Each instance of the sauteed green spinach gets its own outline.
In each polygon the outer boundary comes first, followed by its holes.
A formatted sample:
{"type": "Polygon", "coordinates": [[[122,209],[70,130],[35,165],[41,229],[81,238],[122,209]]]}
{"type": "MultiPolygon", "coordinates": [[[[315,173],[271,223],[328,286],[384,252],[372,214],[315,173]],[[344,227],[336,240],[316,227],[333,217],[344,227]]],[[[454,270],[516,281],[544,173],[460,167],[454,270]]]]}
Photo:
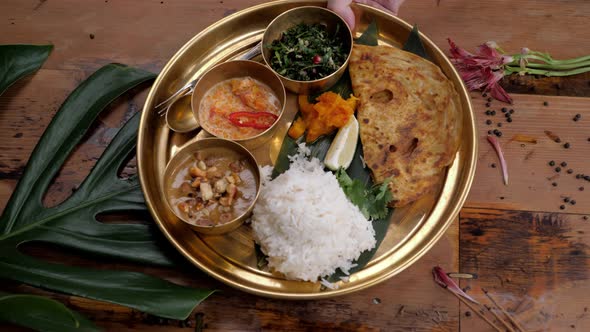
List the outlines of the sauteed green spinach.
{"type": "Polygon", "coordinates": [[[270,48],[270,66],[281,75],[290,79],[302,81],[307,81],[316,80],[328,76],[334,72],[345,62],[347,54],[343,40],[339,36],[340,25],[337,26],[336,30],[333,34],[329,33],[324,25],[318,24],[309,25],[304,23],[300,23],[284,32],[281,38],[272,42],[272,44],[265,46],[270,48]]]}

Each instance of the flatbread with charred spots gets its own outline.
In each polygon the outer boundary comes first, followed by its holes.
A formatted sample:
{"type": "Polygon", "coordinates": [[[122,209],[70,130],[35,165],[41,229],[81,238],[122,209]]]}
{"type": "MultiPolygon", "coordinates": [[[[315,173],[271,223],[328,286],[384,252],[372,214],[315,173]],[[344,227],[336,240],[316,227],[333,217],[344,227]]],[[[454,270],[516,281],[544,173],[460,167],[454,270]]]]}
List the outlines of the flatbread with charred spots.
{"type": "Polygon", "coordinates": [[[354,45],[349,66],[353,90],[360,103],[357,116],[360,124],[360,136],[363,147],[363,156],[367,165],[371,170],[374,182],[381,183],[390,177],[389,188],[393,196],[392,205],[398,207],[403,206],[418,199],[436,188],[439,183],[445,167],[452,163],[458,149],[461,126],[461,107],[454,85],[442,72],[439,67],[427,60],[403,50],[387,46],[376,46],[354,45]]]}

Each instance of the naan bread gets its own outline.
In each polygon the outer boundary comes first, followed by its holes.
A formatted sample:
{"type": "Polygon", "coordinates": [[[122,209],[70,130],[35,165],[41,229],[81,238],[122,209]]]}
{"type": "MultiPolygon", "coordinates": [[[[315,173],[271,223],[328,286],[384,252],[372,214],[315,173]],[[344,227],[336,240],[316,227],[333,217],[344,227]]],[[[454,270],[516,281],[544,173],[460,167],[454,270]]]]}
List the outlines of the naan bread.
{"type": "Polygon", "coordinates": [[[360,125],[360,135],[363,146],[364,161],[371,170],[375,182],[381,183],[391,176],[389,187],[393,196],[393,206],[404,206],[436,188],[445,167],[452,163],[459,146],[461,119],[461,110],[458,96],[453,85],[436,65],[416,55],[393,47],[354,45],[349,67],[354,93],[360,100],[357,117],[360,125]]]}

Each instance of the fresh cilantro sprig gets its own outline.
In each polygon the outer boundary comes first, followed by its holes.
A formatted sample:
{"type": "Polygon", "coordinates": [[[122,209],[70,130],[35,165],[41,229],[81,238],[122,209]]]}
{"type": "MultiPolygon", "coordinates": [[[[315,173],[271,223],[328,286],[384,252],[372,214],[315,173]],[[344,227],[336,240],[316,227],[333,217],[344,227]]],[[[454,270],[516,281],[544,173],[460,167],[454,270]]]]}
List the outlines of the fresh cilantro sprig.
{"type": "Polygon", "coordinates": [[[346,58],[344,43],[337,33],[341,26],[337,26],[335,34],[330,34],[324,25],[316,24],[310,25],[301,23],[284,32],[280,39],[273,41],[271,45],[265,46],[270,48],[270,66],[281,75],[294,80],[307,81],[320,79],[329,75],[336,71],[344,62],[346,58]]]}
{"type": "Polygon", "coordinates": [[[349,200],[360,209],[360,210],[367,219],[381,219],[386,217],[388,213],[388,203],[393,199],[391,193],[388,188],[388,179],[381,184],[375,185],[367,188],[362,182],[356,179],[352,180],[343,168],[340,168],[336,173],[337,180],[349,200]]]}

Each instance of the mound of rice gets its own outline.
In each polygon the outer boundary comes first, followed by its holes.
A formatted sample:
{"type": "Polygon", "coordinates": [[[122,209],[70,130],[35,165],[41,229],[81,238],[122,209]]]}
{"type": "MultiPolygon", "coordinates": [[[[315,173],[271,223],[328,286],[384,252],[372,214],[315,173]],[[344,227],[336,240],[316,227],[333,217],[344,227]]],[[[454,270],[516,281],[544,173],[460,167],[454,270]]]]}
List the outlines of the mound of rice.
{"type": "Polygon", "coordinates": [[[255,240],[268,257],[269,267],[284,274],[287,278],[309,281],[317,281],[319,277],[330,275],[339,267],[345,273],[353,267],[352,263],[363,251],[372,249],[376,244],[374,230],[371,223],[364,217],[358,208],[349,201],[340,187],[334,173],[324,171],[324,165],[316,158],[309,160],[305,157],[310,151],[302,144],[299,149],[300,154],[291,159],[290,169],[270,182],[269,177],[271,168],[263,168],[266,178],[263,182],[259,198],[253,212],[252,225],[255,240]]]}

